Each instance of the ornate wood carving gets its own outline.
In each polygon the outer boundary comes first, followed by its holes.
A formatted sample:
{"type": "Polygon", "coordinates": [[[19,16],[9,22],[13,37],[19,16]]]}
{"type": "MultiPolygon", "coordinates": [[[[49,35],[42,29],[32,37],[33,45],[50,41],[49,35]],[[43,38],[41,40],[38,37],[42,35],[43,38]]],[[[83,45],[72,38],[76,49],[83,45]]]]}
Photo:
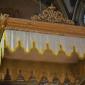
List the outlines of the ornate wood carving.
{"type": "Polygon", "coordinates": [[[64,16],[61,12],[57,10],[56,12],[55,10],[56,8],[52,5],[46,9],[42,11],[42,13],[38,15],[35,15],[30,19],[38,21],[42,21],[54,23],[58,23],[69,24],[74,24],[74,22],[73,21],[66,18],[64,16]]]}
{"type": "Polygon", "coordinates": [[[7,19],[8,15],[6,14],[2,15],[1,13],[0,18],[0,29],[5,27],[5,24],[7,23],[5,23],[7,19]]]}
{"type": "Polygon", "coordinates": [[[6,21],[8,17],[8,15],[6,14],[2,15],[1,13],[0,18],[0,42],[4,31],[4,27],[6,26],[6,21]]]}
{"type": "Polygon", "coordinates": [[[8,17],[10,18],[7,19],[7,24],[5,29],[12,29],[16,30],[31,31],[45,33],[49,33],[63,35],[70,36],[85,37],[85,27],[79,26],[69,25],[53,23],[42,22],[34,21],[21,19],[8,17]],[[12,28],[9,28],[10,27],[12,28]]]}
{"type": "Polygon", "coordinates": [[[18,30],[29,31],[39,32],[44,33],[48,33],[61,35],[74,36],[81,37],[85,37],[85,27],[79,26],[69,25],[61,24],[55,23],[57,24],[53,23],[42,22],[40,21],[41,22],[37,21],[27,20],[15,18],[8,17],[8,15],[2,15],[4,16],[1,15],[2,18],[0,20],[0,26],[4,26],[3,25],[6,27],[2,29],[18,30]],[[10,27],[12,28],[9,28],[10,27]]]}

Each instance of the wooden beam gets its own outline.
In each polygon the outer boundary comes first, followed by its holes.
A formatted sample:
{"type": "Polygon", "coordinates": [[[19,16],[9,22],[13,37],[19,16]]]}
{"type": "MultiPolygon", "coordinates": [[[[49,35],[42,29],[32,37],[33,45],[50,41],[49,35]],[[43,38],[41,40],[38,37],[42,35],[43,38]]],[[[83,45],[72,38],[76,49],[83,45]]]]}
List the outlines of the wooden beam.
{"type": "Polygon", "coordinates": [[[68,36],[84,37],[85,37],[85,27],[81,26],[70,25],[64,24],[53,23],[41,22],[28,20],[13,18],[9,17],[7,20],[7,24],[5,28],[5,29],[14,30],[30,31],[31,31],[43,33],[48,33],[61,35],[68,36]]]}

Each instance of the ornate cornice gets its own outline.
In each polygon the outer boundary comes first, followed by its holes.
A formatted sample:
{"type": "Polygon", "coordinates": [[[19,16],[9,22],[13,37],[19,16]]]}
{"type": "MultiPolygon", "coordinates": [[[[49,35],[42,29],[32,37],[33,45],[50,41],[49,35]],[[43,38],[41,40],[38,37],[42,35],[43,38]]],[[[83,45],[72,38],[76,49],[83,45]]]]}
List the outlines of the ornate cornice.
{"type": "Polygon", "coordinates": [[[0,29],[5,27],[6,25],[6,21],[8,17],[8,15],[6,14],[1,14],[0,17],[0,29]]]}
{"type": "Polygon", "coordinates": [[[30,31],[38,32],[43,33],[48,33],[62,35],[69,36],[84,37],[85,37],[85,27],[79,26],[69,25],[61,24],[55,23],[57,24],[53,23],[42,22],[27,20],[23,19],[13,18],[9,17],[7,20],[6,28],[4,29],[15,30],[30,31]]]}
{"type": "MultiPolygon", "coordinates": [[[[85,27],[79,26],[70,25],[55,23],[57,24],[53,23],[43,22],[39,21],[35,21],[22,19],[8,17],[8,15],[4,15],[4,16],[1,15],[2,18],[0,20],[0,26],[4,27],[6,27],[1,29],[4,29],[15,30],[30,31],[38,32],[43,33],[48,33],[62,35],[69,36],[84,37],[85,37],[85,27]]],[[[54,9],[53,7],[52,9],[54,9]]]]}
{"type": "Polygon", "coordinates": [[[8,17],[8,15],[6,14],[2,15],[1,13],[0,18],[0,42],[4,31],[4,29],[6,26],[6,21],[8,17]]]}
{"type": "Polygon", "coordinates": [[[73,26],[74,22],[73,21],[66,18],[64,16],[61,12],[57,10],[58,11],[54,11],[57,9],[52,5],[46,9],[42,11],[43,12],[38,15],[33,15],[35,16],[31,17],[32,20],[37,21],[41,21],[55,23],[59,23],[68,24],[72,24],[73,26]]]}

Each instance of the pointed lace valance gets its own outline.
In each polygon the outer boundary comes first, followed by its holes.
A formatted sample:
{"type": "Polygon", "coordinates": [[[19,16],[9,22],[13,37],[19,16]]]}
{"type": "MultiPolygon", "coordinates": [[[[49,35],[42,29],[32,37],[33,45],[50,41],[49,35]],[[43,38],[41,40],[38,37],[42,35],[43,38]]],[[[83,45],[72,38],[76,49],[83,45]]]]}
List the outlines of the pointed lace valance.
{"type": "Polygon", "coordinates": [[[41,54],[42,53],[45,51],[47,50],[45,49],[51,50],[53,50],[51,51],[55,54],[58,54],[58,51],[60,55],[63,51],[69,56],[69,54],[70,56],[72,52],[73,52],[77,53],[76,52],[82,57],[84,56],[85,52],[85,44],[84,46],[85,42],[85,38],[71,37],[61,36],[57,35],[41,34],[43,33],[28,32],[19,31],[9,30],[5,30],[3,37],[1,41],[1,44],[0,45],[2,49],[3,52],[4,50],[4,46],[5,48],[4,43],[4,39],[6,42],[6,44],[9,48],[10,47],[11,50],[16,50],[14,49],[18,46],[17,45],[22,48],[23,47],[27,53],[28,52],[32,49],[30,48],[37,48],[41,54]],[[20,42],[17,44],[17,43],[19,40],[20,42]]]}

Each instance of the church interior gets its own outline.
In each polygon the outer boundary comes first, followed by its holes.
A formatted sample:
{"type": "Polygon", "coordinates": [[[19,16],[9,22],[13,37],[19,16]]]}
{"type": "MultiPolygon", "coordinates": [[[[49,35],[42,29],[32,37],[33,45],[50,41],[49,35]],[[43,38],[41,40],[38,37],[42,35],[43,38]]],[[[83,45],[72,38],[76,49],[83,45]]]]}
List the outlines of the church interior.
{"type": "Polygon", "coordinates": [[[85,85],[85,0],[0,0],[0,85],[85,85]]]}

